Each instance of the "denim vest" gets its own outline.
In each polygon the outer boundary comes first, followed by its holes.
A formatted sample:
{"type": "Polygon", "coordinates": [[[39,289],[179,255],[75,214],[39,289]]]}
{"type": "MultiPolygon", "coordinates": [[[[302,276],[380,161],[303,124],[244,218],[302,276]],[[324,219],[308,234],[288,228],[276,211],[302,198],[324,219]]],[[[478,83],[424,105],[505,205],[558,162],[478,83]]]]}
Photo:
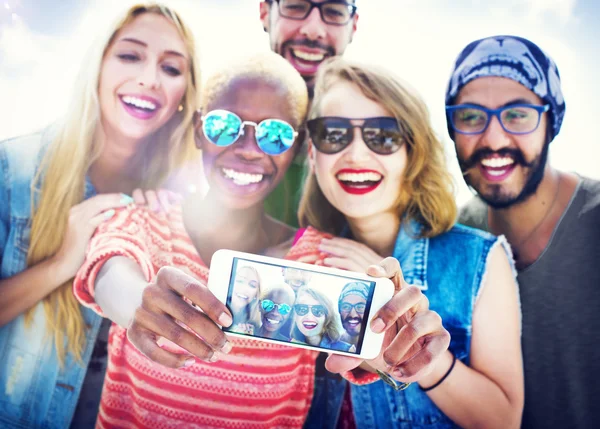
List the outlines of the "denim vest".
{"type": "MultiPolygon", "coordinates": [[[[406,283],[420,287],[429,300],[431,309],[438,312],[451,336],[450,350],[464,363],[468,365],[470,347],[473,309],[486,269],[487,257],[491,248],[499,239],[488,233],[457,224],[448,232],[432,238],[413,238],[420,228],[412,222],[410,228],[402,227],[396,241],[393,256],[399,260],[406,283]]],[[[429,428],[453,428],[457,427],[429,398],[415,383],[403,391],[397,392],[381,380],[364,386],[351,385],[352,408],[358,428],[396,428],[400,429],[429,428]]],[[[314,399],[305,426],[307,428],[336,428],[344,392],[347,382],[338,375],[327,372],[321,364],[325,360],[320,356],[317,365],[314,399]]]]}
{"type": "MultiPolygon", "coordinates": [[[[35,308],[31,326],[25,327],[23,314],[0,328],[0,428],[68,428],[74,412],[98,331],[102,319],[91,310],[81,307],[88,328],[83,353],[83,364],[77,363],[71,355],[67,355],[64,365],[60,368],[53,340],[46,334],[45,311],[39,302],[35,308]]],[[[31,183],[44,149],[51,139],[51,133],[47,130],[40,133],[0,142],[0,278],[5,279],[25,270],[31,224],[31,183]]],[[[95,192],[90,182],[86,180],[85,199],[93,196],[95,192]]]]}

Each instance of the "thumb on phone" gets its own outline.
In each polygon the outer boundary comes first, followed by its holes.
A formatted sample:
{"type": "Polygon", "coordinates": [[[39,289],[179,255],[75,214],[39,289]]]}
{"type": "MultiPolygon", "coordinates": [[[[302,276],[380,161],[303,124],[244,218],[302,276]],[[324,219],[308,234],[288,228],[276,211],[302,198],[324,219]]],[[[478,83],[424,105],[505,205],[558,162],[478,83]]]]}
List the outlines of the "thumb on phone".
{"type": "Polygon", "coordinates": [[[350,357],[341,355],[330,354],[325,363],[325,366],[328,371],[334,373],[344,373],[352,370],[358,367],[363,361],[363,359],[350,357]]]}
{"type": "Polygon", "coordinates": [[[407,286],[407,284],[405,280],[399,263],[397,259],[393,257],[387,257],[379,263],[368,267],[366,273],[371,276],[380,278],[382,277],[389,278],[393,282],[396,293],[407,286]]]}

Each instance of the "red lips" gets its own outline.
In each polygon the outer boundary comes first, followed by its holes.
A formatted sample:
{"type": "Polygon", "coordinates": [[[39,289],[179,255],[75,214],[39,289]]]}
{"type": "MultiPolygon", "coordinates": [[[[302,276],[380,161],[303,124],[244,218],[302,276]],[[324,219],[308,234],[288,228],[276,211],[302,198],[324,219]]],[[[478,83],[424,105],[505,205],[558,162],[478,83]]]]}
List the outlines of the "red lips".
{"type": "Polygon", "coordinates": [[[337,172],[336,177],[342,189],[349,194],[360,195],[369,193],[373,191],[382,183],[383,177],[378,171],[367,169],[342,169],[337,172]],[[370,180],[356,182],[352,181],[340,180],[338,176],[345,174],[365,174],[367,173],[371,173],[380,177],[378,181],[370,180]]]}

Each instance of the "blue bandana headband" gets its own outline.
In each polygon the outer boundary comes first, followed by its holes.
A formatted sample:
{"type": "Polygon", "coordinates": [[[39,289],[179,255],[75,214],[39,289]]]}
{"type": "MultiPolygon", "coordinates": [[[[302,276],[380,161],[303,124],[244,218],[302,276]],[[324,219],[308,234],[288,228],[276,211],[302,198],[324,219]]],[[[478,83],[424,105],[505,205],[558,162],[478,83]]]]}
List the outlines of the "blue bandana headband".
{"type": "Polygon", "coordinates": [[[352,282],[345,285],[342,290],[339,297],[338,304],[341,304],[344,298],[349,295],[353,294],[361,296],[366,300],[368,300],[370,291],[370,287],[366,284],[361,282],[352,282]]]}
{"type": "MultiPolygon", "coordinates": [[[[521,84],[541,98],[545,104],[549,104],[550,126],[549,130],[548,141],[552,141],[560,131],[565,112],[565,102],[563,97],[558,69],[552,59],[548,56],[534,43],[526,39],[514,36],[494,36],[474,41],[466,46],[459,55],[454,66],[446,94],[446,105],[452,105],[460,90],[468,83],[477,78],[491,76],[508,78],[521,84]]],[[[451,136],[454,136],[449,122],[448,129],[451,136]]]]}

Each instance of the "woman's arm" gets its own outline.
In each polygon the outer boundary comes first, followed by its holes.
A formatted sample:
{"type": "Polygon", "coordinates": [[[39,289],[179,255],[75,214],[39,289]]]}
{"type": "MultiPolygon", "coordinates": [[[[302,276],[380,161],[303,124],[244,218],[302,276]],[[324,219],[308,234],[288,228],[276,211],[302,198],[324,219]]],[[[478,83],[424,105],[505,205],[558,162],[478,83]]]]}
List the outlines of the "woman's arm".
{"type": "MultiPolygon", "coordinates": [[[[442,383],[428,392],[429,396],[442,411],[459,426],[466,428],[516,428],[520,426],[524,400],[524,387],[520,335],[520,314],[518,289],[506,254],[501,245],[497,245],[490,253],[488,267],[482,291],[473,313],[473,331],[470,356],[470,367],[456,361],[454,368],[442,383]]],[[[448,370],[452,362],[452,355],[448,351],[429,375],[419,381],[420,387],[427,388],[438,382],[448,370]]]]}
{"type": "Polygon", "coordinates": [[[98,273],[95,283],[95,297],[96,303],[100,308],[104,316],[126,329],[128,328],[132,321],[136,310],[141,304],[142,296],[144,288],[148,284],[140,267],[134,260],[124,256],[115,256],[106,261],[98,273]]]}
{"type": "Polygon", "coordinates": [[[231,345],[218,325],[229,326],[233,320],[227,309],[207,288],[192,277],[174,268],[169,267],[161,268],[152,281],[147,282],[142,271],[134,260],[117,255],[104,263],[95,280],[95,295],[96,303],[107,317],[127,330],[127,337],[135,347],[150,359],[163,365],[175,368],[185,367],[194,362],[196,358],[212,362],[218,359],[218,353],[229,353],[231,345]],[[174,353],[159,346],[159,340],[162,336],[187,351],[192,355],[174,353]],[[201,312],[187,302],[184,297],[202,310],[201,312]]]}
{"type": "Polygon", "coordinates": [[[82,304],[105,316],[127,329],[127,337],[132,344],[150,359],[169,367],[182,367],[194,362],[194,357],[210,361],[218,358],[218,353],[229,353],[231,345],[216,322],[223,326],[229,326],[232,321],[231,315],[225,306],[205,286],[192,277],[175,268],[163,267],[156,272],[152,259],[152,250],[157,247],[151,237],[152,226],[146,221],[152,214],[145,208],[132,208],[118,211],[112,220],[100,227],[91,241],[86,259],[77,273],[73,286],[73,293],[82,304]],[[191,354],[174,353],[158,345],[162,336],[191,354]]]}

